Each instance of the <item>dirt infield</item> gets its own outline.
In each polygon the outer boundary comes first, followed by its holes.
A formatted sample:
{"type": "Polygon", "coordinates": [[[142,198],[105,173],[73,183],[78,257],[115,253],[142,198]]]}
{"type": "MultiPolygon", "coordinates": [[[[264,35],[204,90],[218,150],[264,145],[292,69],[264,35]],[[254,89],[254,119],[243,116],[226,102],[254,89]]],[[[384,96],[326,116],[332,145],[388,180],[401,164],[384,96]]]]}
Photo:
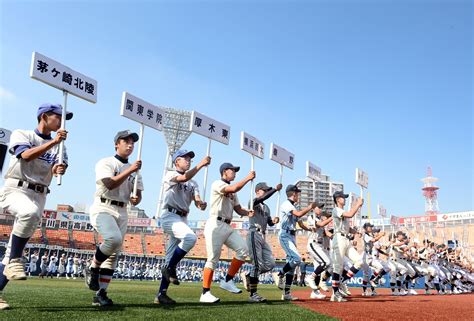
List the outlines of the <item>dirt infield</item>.
{"type": "Polygon", "coordinates": [[[352,295],[347,302],[339,303],[329,302],[330,292],[324,293],[329,296],[324,300],[315,300],[309,299],[310,289],[308,288],[304,290],[296,290],[291,292],[301,300],[294,303],[314,311],[343,320],[395,320],[399,321],[404,320],[474,320],[474,294],[452,295],[426,295],[395,297],[390,295],[390,290],[386,289],[378,289],[379,296],[373,297],[363,297],[360,295],[361,289],[351,289],[352,295]]]}

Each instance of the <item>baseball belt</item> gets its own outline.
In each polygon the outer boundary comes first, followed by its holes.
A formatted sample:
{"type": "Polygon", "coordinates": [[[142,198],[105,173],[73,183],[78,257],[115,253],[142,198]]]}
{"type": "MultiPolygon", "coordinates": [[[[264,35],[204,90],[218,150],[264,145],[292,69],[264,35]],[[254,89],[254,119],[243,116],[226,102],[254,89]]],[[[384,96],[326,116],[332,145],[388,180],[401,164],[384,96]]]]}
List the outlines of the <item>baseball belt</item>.
{"type": "Polygon", "coordinates": [[[30,183],[26,181],[18,180],[18,182],[17,186],[33,190],[34,191],[41,194],[46,192],[47,194],[50,193],[50,189],[47,186],[38,184],[30,183]]]}
{"type": "Polygon", "coordinates": [[[125,202],[124,202],[113,200],[108,199],[104,198],[100,198],[101,203],[109,204],[110,205],[114,205],[119,207],[123,207],[125,206],[125,202]]]}

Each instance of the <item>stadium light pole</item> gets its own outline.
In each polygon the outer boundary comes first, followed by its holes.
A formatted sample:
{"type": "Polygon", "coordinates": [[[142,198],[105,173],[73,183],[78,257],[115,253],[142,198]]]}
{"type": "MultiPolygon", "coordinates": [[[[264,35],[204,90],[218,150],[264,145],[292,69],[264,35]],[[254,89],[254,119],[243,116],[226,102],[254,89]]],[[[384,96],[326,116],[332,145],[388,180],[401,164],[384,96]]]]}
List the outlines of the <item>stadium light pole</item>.
{"type": "Polygon", "coordinates": [[[163,131],[167,147],[166,158],[164,164],[163,174],[160,191],[155,218],[157,219],[160,217],[163,203],[164,185],[164,181],[167,171],[172,170],[172,164],[171,157],[184,143],[190,135],[189,125],[191,120],[191,112],[187,111],[164,107],[160,107],[164,109],[163,126],[163,131]]]}

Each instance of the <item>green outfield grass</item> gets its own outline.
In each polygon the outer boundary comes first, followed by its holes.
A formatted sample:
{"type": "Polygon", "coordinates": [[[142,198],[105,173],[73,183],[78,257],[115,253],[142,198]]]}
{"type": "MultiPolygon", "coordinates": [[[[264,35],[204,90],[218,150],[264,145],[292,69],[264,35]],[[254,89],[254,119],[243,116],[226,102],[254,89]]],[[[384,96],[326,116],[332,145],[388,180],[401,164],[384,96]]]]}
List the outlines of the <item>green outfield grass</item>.
{"type": "Polygon", "coordinates": [[[73,280],[41,279],[33,278],[26,281],[18,281],[10,282],[4,292],[4,297],[10,304],[11,310],[0,311],[0,320],[18,320],[87,319],[149,319],[172,320],[283,320],[335,320],[329,317],[317,314],[293,304],[280,301],[281,292],[274,286],[259,286],[259,293],[268,299],[269,303],[261,304],[247,303],[248,293],[232,294],[218,288],[218,284],[213,284],[213,294],[222,299],[220,303],[213,305],[207,305],[199,303],[199,299],[201,288],[199,283],[183,283],[179,286],[172,286],[167,293],[178,302],[177,306],[165,307],[152,303],[160,282],[142,281],[123,281],[113,280],[109,288],[109,296],[115,303],[114,307],[104,308],[91,306],[93,292],[87,289],[82,280],[73,280]]]}

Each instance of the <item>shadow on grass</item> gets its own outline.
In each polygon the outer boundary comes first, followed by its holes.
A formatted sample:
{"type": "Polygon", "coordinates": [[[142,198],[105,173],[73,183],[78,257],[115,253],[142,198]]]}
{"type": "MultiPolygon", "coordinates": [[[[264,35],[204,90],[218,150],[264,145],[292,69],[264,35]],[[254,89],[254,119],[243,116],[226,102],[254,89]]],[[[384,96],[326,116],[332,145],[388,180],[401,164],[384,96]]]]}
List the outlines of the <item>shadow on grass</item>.
{"type": "Polygon", "coordinates": [[[84,312],[105,311],[113,312],[115,311],[120,312],[126,309],[143,309],[143,308],[152,310],[157,309],[173,310],[194,309],[204,308],[209,309],[219,309],[232,307],[236,307],[240,308],[244,305],[259,307],[257,306],[273,306],[288,305],[289,302],[286,302],[277,300],[273,301],[270,300],[264,303],[254,303],[239,301],[227,301],[211,304],[196,302],[179,302],[175,305],[163,305],[151,303],[145,304],[115,304],[112,306],[105,307],[89,306],[50,306],[46,308],[36,307],[27,308],[39,312],[80,311],[84,312]]]}

